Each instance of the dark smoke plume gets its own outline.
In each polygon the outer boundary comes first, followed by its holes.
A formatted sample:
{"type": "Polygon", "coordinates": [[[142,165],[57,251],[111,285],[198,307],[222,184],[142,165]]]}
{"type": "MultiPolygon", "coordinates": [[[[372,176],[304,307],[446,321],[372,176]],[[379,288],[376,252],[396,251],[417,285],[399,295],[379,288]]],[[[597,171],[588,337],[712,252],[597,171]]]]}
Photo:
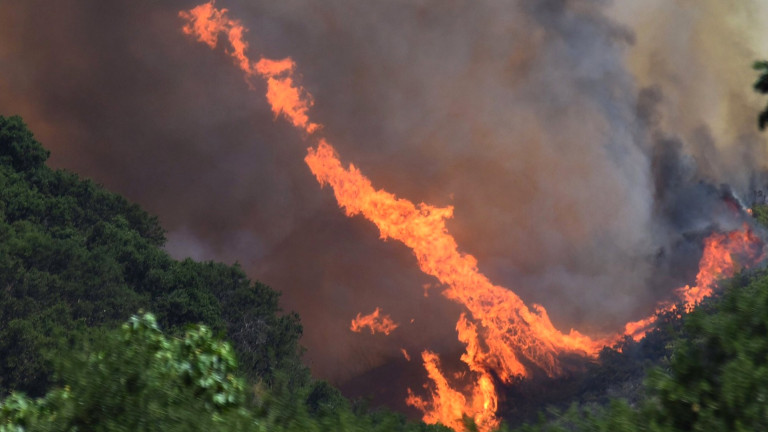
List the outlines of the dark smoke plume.
{"type": "MultiPolygon", "coordinates": [[[[713,230],[737,227],[745,217],[739,208],[766,186],[766,143],[753,124],[761,102],[750,94],[752,60],[767,55],[752,48],[761,35],[755,18],[767,14],[762,2],[670,1],[626,2],[548,0],[492,1],[219,0],[249,28],[250,52],[272,58],[293,57],[316,104],[311,113],[346,161],[355,163],[378,186],[414,201],[455,206],[455,219],[448,224],[463,251],[474,254],[492,280],[547,308],[557,326],[591,332],[614,332],[626,321],[647,316],[657,301],[694,276],[702,239],[713,230]]],[[[239,262],[253,276],[284,292],[283,306],[302,314],[308,361],[318,375],[340,382],[400,356],[400,347],[416,355],[422,347],[450,353],[461,349],[453,330],[460,308],[439,296],[440,287],[418,270],[414,258],[399,244],[379,242],[375,228],[360,218],[346,219],[327,190],[321,190],[303,162],[307,145],[291,127],[271,115],[261,87],[251,91],[226,54],[192,42],[181,33],[178,11],[196,6],[195,1],[133,2],[10,0],[0,6],[0,114],[21,114],[52,153],[52,163],[91,177],[158,214],[169,232],[167,249],[176,256],[239,262]],[[387,338],[349,332],[349,319],[379,307],[402,325],[387,338]]]]}

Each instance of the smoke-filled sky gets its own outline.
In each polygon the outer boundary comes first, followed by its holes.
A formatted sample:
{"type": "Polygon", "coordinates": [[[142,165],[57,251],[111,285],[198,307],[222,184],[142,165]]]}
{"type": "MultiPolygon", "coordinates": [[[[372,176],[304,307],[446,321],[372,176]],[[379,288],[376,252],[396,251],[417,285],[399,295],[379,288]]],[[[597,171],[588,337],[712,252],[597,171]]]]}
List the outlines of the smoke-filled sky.
{"type": "MultiPolygon", "coordinates": [[[[535,0],[462,2],[454,0],[218,0],[251,31],[246,35],[253,56],[292,57],[315,104],[310,113],[346,162],[354,162],[377,186],[415,202],[455,206],[455,217],[448,224],[462,251],[476,255],[481,269],[497,284],[514,289],[526,302],[543,304],[561,331],[573,327],[590,334],[618,331],[625,322],[647,316],[657,301],[694,277],[703,237],[713,230],[737,227],[742,217],[722,198],[732,196],[748,204],[755,190],[766,189],[767,139],[757,131],[756,117],[764,102],[751,91],[753,60],[768,57],[768,3],[759,0],[732,2],[713,0],[535,0]]],[[[420,272],[410,251],[398,243],[380,241],[375,227],[360,217],[346,218],[328,189],[321,189],[303,162],[308,144],[290,125],[272,115],[259,82],[252,91],[223,49],[212,50],[183,34],[178,11],[193,8],[197,1],[4,0],[0,5],[0,115],[21,114],[43,144],[52,151],[51,164],[90,177],[157,214],[168,233],[167,251],[177,257],[240,263],[249,275],[283,292],[282,307],[299,312],[305,325],[306,360],[318,375],[340,382],[396,357],[428,347],[441,353],[461,350],[454,328],[461,307],[441,297],[436,281],[420,272]],[[349,322],[358,312],[371,313],[378,306],[401,326],[389,336],[350,333],[349,322]]]]}

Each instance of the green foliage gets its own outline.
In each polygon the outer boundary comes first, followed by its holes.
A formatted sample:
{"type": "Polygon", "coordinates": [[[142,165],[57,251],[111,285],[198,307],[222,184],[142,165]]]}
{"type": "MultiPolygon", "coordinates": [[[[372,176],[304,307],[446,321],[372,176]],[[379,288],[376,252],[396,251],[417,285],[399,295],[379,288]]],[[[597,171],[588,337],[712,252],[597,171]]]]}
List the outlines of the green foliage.
{"type": "Polygon", "coordinates": [[[574,404],[564,412],[552,412],[553,420],[547,421],[543,419],[536,425],[525,425],[515,430],[519,432],[564,432],[579,431],[602,432],[629,432],[658,430],[651,428],[647,428],[642,419],[642,414],[631,407],[625,402],[620,400],[614,400],[606,407],[600,406],[580,407],[574,404]]]}
{"type": "MultiPolygon", "coordinates": [[[[156,219],[123,198],[73,174],[45,167],[48,152],[36,142],[19,117],[0,118],[0,397],[0,431],[143,430],[354,431],[447,431],[446,427],[407,422],[403,416],[383,411],[369,412],[351,404],[324,381],[313,381],[299,360],[301,328],[296,314],[280,314],[278,293],[263,284],[251,282],[238,266],[172,260],[161,248],[165,236],[156,219]],[[134,311],[144,309],[158,312],[134,317],[120,326],[134,311]],[[233,345],[218,338],[225,335],[233,345]]],[[[564,412],[552,411],[537,424],[518,429],[524,431],[743,431],[768,430],[768,276],[764,272],[751,279],[736,279],[723,297],[686,316],[675,311],[659,317],[660,328],[638,343],[628,340],[601,352],[598,364],[587,365],[585,374],[548,382],[561,401],[576,398],[581,402],[564,412]],[[661,364],[648,375],[645,394],[632,389],[626,400],[604,401],[614,384],[641,381],[650,364],[661,364]]],[[[768,95],[768,61],[754,65],[762,74],[754,89],[768,95]]],[[[757,221],[768,226],[768,206],[756,206],[752,212],[757,221]]],[[[759,118],[761,129],[768,125],[768,106],[759,118]]],[[[516,403],[515,394],[509,393],[506,401],[516,403]]]]}
{"type": "Polygon", "coordinates": [[[168,337],[160,331],[152,314],[132,317],[123,327],[94,337],[92,341],[71,354],[60,362],[61,377],[66,387],[50,391],[43,399],[31,400],[20,394],[13,394],[0,404],[0,431],[43,430],[71,431],[76,430],[237,430],[250,421],[243,409],[247,391],[244,381],[236,376],[235,354],[229,344],[214,338],[210,330],[204,326],[190,327],[181,338],[168,337]]]}
{"type": "Polygon", "coordinates": [[[179,431],[329,432],[333,431],[426,432],[447,432],[447,428],[407,422],[402,416],[386,412],[355,413],[337,390],[320,381],[298,389],[289,385],[285,373],[280,373],[270,388],[260,382],[253,393],[249,392],[243,379],[239,378],[234,353],[229,344],[220,340],[205,326],[192,326],[180,337],[173,337],[161,332],[154,316],[149,314],[133,317],[120,328],[100,333],[94,329],[57,364],[63,387],[52,390],[43,398],[31,399],[15,392],[0,403],[0,432],[93,430],[98,431],[146,431],[150,430],[179,431]]]}
{"type": "MultiPolygon", "coordinates": [[[[214,338],[211,330],[204,326],[196,326],[186,330],[182,338],[167,338],[160,330],[153,314],[145,314],[141,316],[133,316],[122,328],[122,341],[131,351],[138,347],[148,350],[153,354],[149,365],[141,372],[150,375],[150,380],[167,383],[164,387],[167,391],[173,384],[180,382],[193,387],[196,396],[202,399],[207,407],[220,409],[241,404],[243,399],[244,389],[243,381],[234,377],[237,366],[234,351],[228,343],[214,338]]],[[[111,352],[100,352],[88,359],[87,369],[101,366],[106,355],[119,354],[118,362],[124,361],[123,350],[115,350],[111,352]]]]}
{"type": "Polygon", "coordinates": [[[20,117],[16,116],[8,118],[0,116],[0,164],[11,166],[18,171],[27,171],[41,168],[49,156],[49,152],[44,149],[36,143],[20,117]]]}
{"type": "MultiPolygon", "coordinates": [[[[753,69],[761,73],[758,79],[754,84],[754,90],[762,94],[768,94],[768,61],[758,61],[753,64],[753,69]]],[[[768,123],[768,105],[758,116],[758,127],[763,131],[768,123]]]]}
{"type": "Polygon", "coordinates": [[[53,390],[43,398],[35,400],[30,399],[23,394],[13,393],[0,403],[0,432],[21,432],[38,430],[42,431],[59,430],[55,426],[58,422],[66,422],[76,402],[72,400],[72,394],[68,388],[53,390]]]}
{"type": "Polygon", "coordinates": [[[37,142],[19,117],[0,117],[0,396],[18,389],[36,397],[45,394],[52,381],[52,359],[69,346],[78,333],[95,326],[117,326],[138,309],[157,311],[160,324],[174,333],[181,333],[188,324],[203,323],[215,333],[229,334],[241,359],[244,374],[252,379],[272,380],[277,371],[288,370],[297,386],[309,383],[308,373],[299,361],[301,328],[296,314],[281,315],[278,303],[279,295],[264,284],[250,282],[240,268],[219,264],[172,260],[163,249],[164,233],[157,220],[123,198],[71,173],[51,170],[43,164],[49,153],[37,142]]]}
{"type": "Polygon", "coordinates": [[[755,218],[758,223],[767,228],[768,228],[768,204],[756,204],[751,208],[752,212],[752,216],[755,218]]]}
{"type": "Polygon", "coordinates": [[[768,323],[768,277],[763,276],[744,287],[731,289],[715,307],[714,311],[697,311],[686,321],[686,327],[691,337],[679,340],[667,369],[655,371],[649,382],[657,403],[661,421],[678,429],[702,431],[739,431],[768,429],[768,323]]]}
{"type": "Polygon", "coordinates": [[[763,270],[752,276],[741,275],[733,279],[722,296],[706,302],[682,320],[683,325],[675,324],[672,329],[675,338],[667,339],[670,355],[661,357],[659,365],[651,370],[646,381],[646,393],[642,399],[630,404],[615,399],[607,406],[587,404],[573,407],[564,413],[553,413],[538,424],[521,427],[520,431],[703,431],[711,432],[768,430],[768,273],[763,270]]]}
{"type": "Polygon", "coordinates": [[[299,340],[302,330],[297,314],[280,314],[278,293],[260,283],[250,281],[238,266],[172,260],[162,248],[165,236],[157,221],[135,205],[74,174],[49,169],[44,163],[48,154],[17,117],[0,119],[0,398],[0,431],[148,430],[253,431],[445,431],[440,427],[407,422],[403,416],[384,411],[368,412],[355,408],[326,382],[312,380],[300,360],[299,340]],[[157,312],[128,319],[132,313],[142,309],[157,312]],[[225,335],[233,344],[222,342],[225,335]]]}
{"type": "Polygon", "coordinates": [[[615,399],[619,398],[632,405],[637,405],[647,398],[643,382],[649,369],[662,362],[670,356],[672,343],[684,333],[683,322],[686,313],[677,309],[657,314],[656,319],[656,328],[648,333],[646,337],[636,342],[628,337],[618,342],[612,347],[603,348],[595,361],[582,359],[566,359],[570,371],[562,376],[552,378],[543,374],[522,380],[510,386],[500,387],[505,390],[501,395],[499,415],[511,425],[520,425],[526,423],[537,422],[539,413],[544,413],[545,423],[556,419],[573,404],[584,407],[607,406],[615,399]]]}
{"type": "MultiPolygon", "coordinates": [[[[705,302],[690,315],[674,313],[659,317],[660,328],[650,334],[638,344],[628,340],[612,349],[607,348],[600,353],[599,363],[586,374],[588,387],[605,387],[605,383],[626,380],[639,370],[633,366],[633,351],[645,351],[644,358],[658,364],[647,375],[645,392],[638,400],[624,401],[615,398],[607,405],[590,403],[574,404],[565,414],[555,411],[541,418],[539,424],[522,426],[519,431],[748,431],[768,430],[768,272],[762,270],[751,276],[740,275],[734,278],[723,296],[705,302]]],[[[768,95],[768,60],[754,63],[754,69],[761,74],[754,85],[754,91],[768,95]]],[[[752,216],[764,227],[768,227],[768,205],[760,204],[752,207],[752,216]]],[[[768,106],[759,114],[758,125],[762,131],[768,126],[768,106]]]]}

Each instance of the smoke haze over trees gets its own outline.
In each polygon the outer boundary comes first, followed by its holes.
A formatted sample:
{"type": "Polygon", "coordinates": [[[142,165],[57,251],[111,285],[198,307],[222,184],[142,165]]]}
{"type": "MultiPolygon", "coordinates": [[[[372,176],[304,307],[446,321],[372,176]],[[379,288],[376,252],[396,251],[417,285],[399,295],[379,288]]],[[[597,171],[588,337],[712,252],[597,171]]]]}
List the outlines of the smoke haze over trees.
{"type": "MultiPolygon", "coordinates": [[[[303,83],[315,97],[313,112],[346,160],[357,164],[375,183],[409,199],[457,208],[449,229],[495,283],[515,289],[525,301],[544,304],[557,326],[607,332],[652,310],[655,302],[694,276],[702,239],[714,228],[730,229],[741,223],[722,198],[728,195],[749,204],[753,190],[765,187],[765,138],[754,131],[754,114],[764,105],[746,84],[755,79],[748,67],[764,48],[766,6],[757,0],[727,6],[715,0],[695,2],[514,1],[445,2],[261,1],[220,1],[252,28],[247,37],[253,49],[274,58],[291,55],[301,67],[303,83]]],[[[459,350],[453,325],[460,308],[437,297],[441,288],[419,271],[410,253],[400,245],[379,242],[375,229],[362,220],[345,218],[327,191],[320,191],[303,162],[306,144],[285,123],[275,120],[259,91],[250,92],[224,55],[190,43],[181,33],[177,12],[197,4],[189,1],[110,3],[81,0],[52,3],[39,0],[10,0],[0,18],[0,114],[21,114],[51,150],[51,162],[95,179],[158,215],[167,232],[167,249],[173,256],[239,262],[245,271],[283,292],[282,307],[300,312],[307,329],[304,339],[310,364],[320,375],[340,381],[400,355],[400,348],[429,346],[436,351],[459,350]],[[348,331],[350,318],[379,306],[403,325],[385,340],[348,331]],[[333,353],[322,349],[333,342],[333,353]]]]}
{"type": "MultiPolygon", "coordinates": [[[[324,381],[312,381],[296,363],[298,327],[295,316],[277,316],[276,293],[259,283],[251,284],[238,268],[213,263],[177,262],[158,249],[165,239],[155,219],[121,197],[65,171],[53,171],[44,165],[49,153],[35,141],[20,119],[0,117],[0,274],[4,288],[0,293],[0,315],[4,324],[0,336],[0,404],[0,430],[69,430],[80,427],[107,430],[161,428],[165,430],[333,431],[344,430],[435,432],[446,428],[406,422],[403,417],[384,411],[367,412],[365,406],[352,405],[324,381]],[[163,311],[159,319],[173,330],[163,334],[153,314],[134,315],[117,330],[113,325],[133,307],[149,306],[163,311]],[[234,341],[234,350],[210,329],[193,322],[206,322],[234,341]],[[13,390],[22,390],[46,396],[35,400],[13,390]]],[[[768,300],[768,276],[764,269],[739,275],[730,282],[722,298],[710,299],[690,316],[673,311],[660,320],[661,327],[637,344],[629,339],[620,344],[621,352],[606,348],[584,374],[544,383],[549,396],[565,395],[583,403],[536,426],[524,426],[520,431],[606,430],[761,430],[768,422],[764,395],[768,376],[763,360],[768,352],[765,334],[768,300]],[[620,395],[633,398],[633,407],[618,399],[605,406],[593,405],[614,387],[635,383],[653,363],[663,366],[652,369],[646,392],[636,388],[620,395]]],[[[551,401],[534,399],[527,412],[505,411],[499,414],[518,422],[551,401]]],[[[541,383],[533,381],[508,388],[508,399],[541,383]]]]}
{"type": "Polygon", "coordinates": [[[302,330],[296,314],[279,314],[278,293],[260,283],[251,283],[239,268],[220,264],[173,260],[161,247],[166,239],[156,219],[125,199],[69,172],[49,169],[45,164],[48,153],[33,137],[19,117],[0,117],[0,278],[3,288],[0,293],[0,395],[17,390],[36,396],[42,395],[53,381],[53,360],[58,352],[68,349],[78,333],[89,327],[115,325],[142,308],[155,310],[162,326],[176,332],[190,324],[203,323],[214,331],[228,335],[237,350],[245,376],[271,383],[278,371],[292,374],[298,386],[308,381],[308,373],[300,363],[299,338],[302,330]]]}

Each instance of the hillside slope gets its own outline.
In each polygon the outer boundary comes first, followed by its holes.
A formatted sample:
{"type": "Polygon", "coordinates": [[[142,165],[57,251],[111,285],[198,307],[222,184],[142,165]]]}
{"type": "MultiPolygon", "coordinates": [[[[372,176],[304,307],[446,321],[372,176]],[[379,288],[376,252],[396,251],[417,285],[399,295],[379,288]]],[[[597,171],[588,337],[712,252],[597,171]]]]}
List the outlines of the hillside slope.
{"type": "MultiPolygon", "coordinates": [[[[165,238],[158,221],[127,200],[73,174],[48,168],[45,164],[48,154],[18,117],[0,117],[0,430],[69,430],[67,424],[102,430],[121,430],[119,417],[141,429],[162,423],[168,429],[320,431],[352,430],[411,431],[445,430],[440,427],[408,422],[401,416],[382,411],[371,413],[362,405],[350,403],[325,382],[312,380],[299,358],[301,327],[297,315],[280,313],[277,292],[258,282],[251,282],[237,266],[172,260],[161,248],[165,238]],[[225,338],[232,342],[235,354],[231,354],[225,338]],[[200,366],[192,374],[187,367],[191,364],[200,366]],[[17,392],[41,398],[33,401],[17,392]],[[133,315],[143,310],[155,315],[133,315]]],[[[768,429],[768,270],[758,269],[727,281],[722,294],[706,301],[690,314],[672,312],[659,318],[660,327],[638,343],[628,340],[601,353],[597,361],[585,364],[584,374],[529,380],[508,388],[499,415],[514,424],[532,420],[544,406],[573,407],[565,413],[548,413],[538,425],[520,427],[520,431],[747,431],[768,429]]],[[[764,216],[765,208],[754,209],[759,222],[764,216]]]]}
{"type": "Polygon", "coordinates": [[[172,260],[163,249],[164,234],[156,219],[122,197],[72,173],[52,170],[45,165],[48,154],[18,117],[0,117],[0,431],[139,430],[339,431],[344,430],[427,432],[446,428],[408,421],[402,415],[383,410],[371,411],[363,404],[349,402],[327,382],[312,379],[300,361],[302,328],[297,314],[282,314],[278,306],[279,293],[262,284],[250,281],[238,266],[172,260]]]}
{"type": "Polygon", "coordinates": [[[99,325],[116,326],[141,309],[153,311],[163,328],[176,333],[189,324],[203,323],[234,342],[243,372],[250,377],[270,381],[277,370],[284,370],[303,382],[309,377],[299,361],[301,328],[297,314],[280,314],[278,303],[279,294],[263,284],[249,280],[238,266],[173,260],[163,249],[164,233],[157,220],[126,199],[72,173],[48,168],[45,163],[49,153],[38,143],[19,117],[0,117],[0,324],[0,397],[15,389],[42,396],[51,383],[51,357],[70,343],[79,330],[99,325]]]}
{"type": "Polygon", "coordinates": [[[570,410],[551,412],[537,424],[516,429],[521,432],[635,431],[755,431],[768,429],[768,296],[768,270],[759,269],[749,273],[743,273],[724,283],[723,294],[708,299],[692,312],[667,321],[663,329],[649,334],[658,340],[651,345],[631,343],[622,347],[634,352],[621,352],[606,349],[601,356],[601,362],[578,381],[601,393],[607,388],[603,379],[613,380],[614,387],[623,383],[639,383],[638,378],[645,377],[643,386],[590,401],[593,392],[576,392],[570,410]],[[645,351],[654,344],[656,349],[645,351]]]}

